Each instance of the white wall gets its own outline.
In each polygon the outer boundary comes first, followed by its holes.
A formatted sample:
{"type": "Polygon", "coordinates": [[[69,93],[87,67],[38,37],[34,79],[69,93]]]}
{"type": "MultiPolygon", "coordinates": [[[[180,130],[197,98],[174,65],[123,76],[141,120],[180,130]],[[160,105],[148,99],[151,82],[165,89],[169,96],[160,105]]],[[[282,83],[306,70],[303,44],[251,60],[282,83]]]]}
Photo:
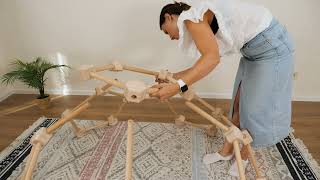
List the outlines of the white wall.
{"type": "MultiPolygon", "coordinates": [[[[9,70],[8,66],[9,60],[10,62],[9,57],[14,54],[14,51],[16,51],[16,39],[15,24],[16,26],[15,14],[11,11],[15,9],[15,2],[13,1],[6,0],[2,1],[2,0],[0,2],[0,57],[0,75],[2,75],[7,72],[9,70]]],[[[6,98],[13,93],[12,87],[10,86],[5,86],[1,84],[0,85],[0,101],[4,100],[6,98]]]]}
{"type": "MultiPolygon", "coordinates": [[[[10,87],[5,86],[1,84],[0,85],[0,102],[5,99],[10,95],[11,95],[12,91],[12,88],[10,87]]],[[[1,43],[0,46],[0,62],[2,65],[5,61],[6,63],[4,56],[3,57],[4,51],[4,49],[1,43]]],[[[1,65],[0,68],[0,72],[1,76],[3,74],[8,70],[4,67],[6,66],[1,65]]]]}
{"type": "Polygon", "coordinates": [[[320,72],[318,69],[320,66],[320,36],[318,35],[320,31],[320,13],[319,9],[320,5],[320,1],[316,0],[301,1],[299,0],[283,0],[279,1],[271,0],[254,0],[269,8],[276,17],[287,26],[287,29],[291,32],[296,46],[295,67],[295,71],[298,72],[297,80],[294,81],[294,96],[296,99],[309,100],[315,100],[320,101],[320,72]]]}
{"type": "MultiPolygon", "coordinates": [[[[176,42],[170,41],[159,29],[159,14],[162,6],[173,1],[125,0],[120,1],[86,0],[57,0],[53,1],[47,0],[17,0],[13,1],[1,0],[2,5],[7,5],[8,7],[0,6],[11,14],[6,20],[14,24],[15,30],[8,33],[12,41],[11,51],[7,59],[18,57],[29,60],[37,56],[46,56],[56,63],[66,63],[75,69],[82,64],[91,64],[98,65],[110,63],[114,60],[155,70],[166,69],[176,71],[191,66],[195,60],[189,59],[179,52],[176,42]]],[[[320,84],[318,79],[320,74],[318,70],[319,63],[320,48],[318,32],[320,32],[320,12],[316,9],[320,4],[317,0],[302,1],[294,0],[250,0],[264,5],[269,8],[278,19],[285,24],[293,36],[296,46],[296,64],[295,69],[298,73],[298,78],[294,83],[294,100],[315,100],[320,101],[320,84]]],[[[208,97],[229,98],[231,94],[233,83],[239,60],[239,55],[223,58],[221,63],[211,74],[196,85],[196,89],[199,93],[208,97]]],[[[71,70],[66,81],[59,71],[50,73],[47,89],[51,92],[60,93],[85,94],[91,93],[96,82],[79,82],[75,70],[71,70]]],[[[137,78],[143,79],[150,84],[154,79],[130,73],[117,75],[122,81],[137,78]]],[[[16,92],[30,92],[25,86],[18,83],[15,87],[16,92]]]]}

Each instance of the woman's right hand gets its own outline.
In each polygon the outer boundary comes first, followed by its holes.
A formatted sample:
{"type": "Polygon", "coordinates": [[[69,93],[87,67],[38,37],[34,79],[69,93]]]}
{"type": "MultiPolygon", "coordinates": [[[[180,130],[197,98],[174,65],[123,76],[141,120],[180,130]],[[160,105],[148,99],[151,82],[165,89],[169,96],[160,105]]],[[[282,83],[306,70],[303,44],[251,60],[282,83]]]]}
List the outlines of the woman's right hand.
{"type": "MultiPolygon", "coordinates": [[[[169,83],[169,80],[165,79],[167,80],[160,79],[158,78],[158,74],[155,78],[156,78],[155,81],[156,82],[160,84],[161,83],[169,83]]],[[[179,73],[181,72],[176,72],[178,73],[172,73],[172,77],[175,79],[179,79],[180,77],[179,73]]]]}
{"type": "Polygon", "coordinates": [[[163,80],[164,79],[159,79],[157,75],[155,81],[156,82],[160,84],[161,83],[169,83],[169,81],[167,79],[163,80]]]}
{"type": "Polygon", "coordinates": [[[176,73],[173,73],[173,76],[171,76],[175,79],[180,79],[181,77],[182,76],[178,73],[180,72],[176,73]]]}

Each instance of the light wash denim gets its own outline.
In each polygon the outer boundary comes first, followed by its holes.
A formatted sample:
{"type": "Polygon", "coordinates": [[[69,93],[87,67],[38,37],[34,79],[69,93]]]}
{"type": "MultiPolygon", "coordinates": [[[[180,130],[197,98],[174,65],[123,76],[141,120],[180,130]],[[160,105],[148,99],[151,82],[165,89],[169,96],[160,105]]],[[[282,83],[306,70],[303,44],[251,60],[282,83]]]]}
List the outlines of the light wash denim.
{"type": "Polygon", "coordinates": [[[294,50],[293,43],[285,27],[279,23],[276,19],[273,19],[269,27],[255,37],[243,46],[240,51],[243,56],[240,61],[234,85],[233,95],[229,117],[232,117],[234,101],[239,86],[240,84],[240,100],[239,104],[240,124],[240,129],[247,129],[253,138],[253,147],[264,147],[274,145],[288,135],[290,131],[291,119],[291,100],[292,94],[293,62],[293,54],[294,50]]]}

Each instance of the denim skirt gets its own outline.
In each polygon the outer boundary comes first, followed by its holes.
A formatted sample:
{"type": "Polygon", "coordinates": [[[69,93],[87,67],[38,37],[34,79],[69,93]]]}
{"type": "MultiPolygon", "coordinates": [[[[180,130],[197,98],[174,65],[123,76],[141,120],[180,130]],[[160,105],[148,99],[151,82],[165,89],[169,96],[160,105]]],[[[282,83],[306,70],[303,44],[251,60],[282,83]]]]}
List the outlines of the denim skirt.
{"type": "Polygon", "coordinates": [[[271,25],[243,46],[240,51],[243,56],[240,61],[234,85],[233,94],[229,116],[230,120],[232,117],[234,102],[238,89],[240,90],[239,112],[240,118],[240,128],[248,130],[252,137],[254,147],[267,147],[275,144],[287,136],[290,132],[291,118],[291,105],[292,91],[293,69],[293,54],[294,50],[293,43],[285,27],[279,23],[276,19],[272,19],[271,25]]]}

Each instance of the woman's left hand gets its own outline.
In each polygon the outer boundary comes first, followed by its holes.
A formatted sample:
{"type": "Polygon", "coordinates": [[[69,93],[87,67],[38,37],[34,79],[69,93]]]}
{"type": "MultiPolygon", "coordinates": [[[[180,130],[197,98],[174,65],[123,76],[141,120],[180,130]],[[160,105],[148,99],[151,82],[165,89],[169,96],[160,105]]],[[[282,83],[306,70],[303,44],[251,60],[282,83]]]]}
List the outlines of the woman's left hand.
{"type": "Polygon", "coordinates": [[[158,97],[161,101],[171,97],[175,95],[180,92],[180,88],[178,84],[172,83],[160,83],[155,85],[151,87],[154,88],[160,89],[159,90],[155,92],[150,94],[151,97],[158,97]]]}

